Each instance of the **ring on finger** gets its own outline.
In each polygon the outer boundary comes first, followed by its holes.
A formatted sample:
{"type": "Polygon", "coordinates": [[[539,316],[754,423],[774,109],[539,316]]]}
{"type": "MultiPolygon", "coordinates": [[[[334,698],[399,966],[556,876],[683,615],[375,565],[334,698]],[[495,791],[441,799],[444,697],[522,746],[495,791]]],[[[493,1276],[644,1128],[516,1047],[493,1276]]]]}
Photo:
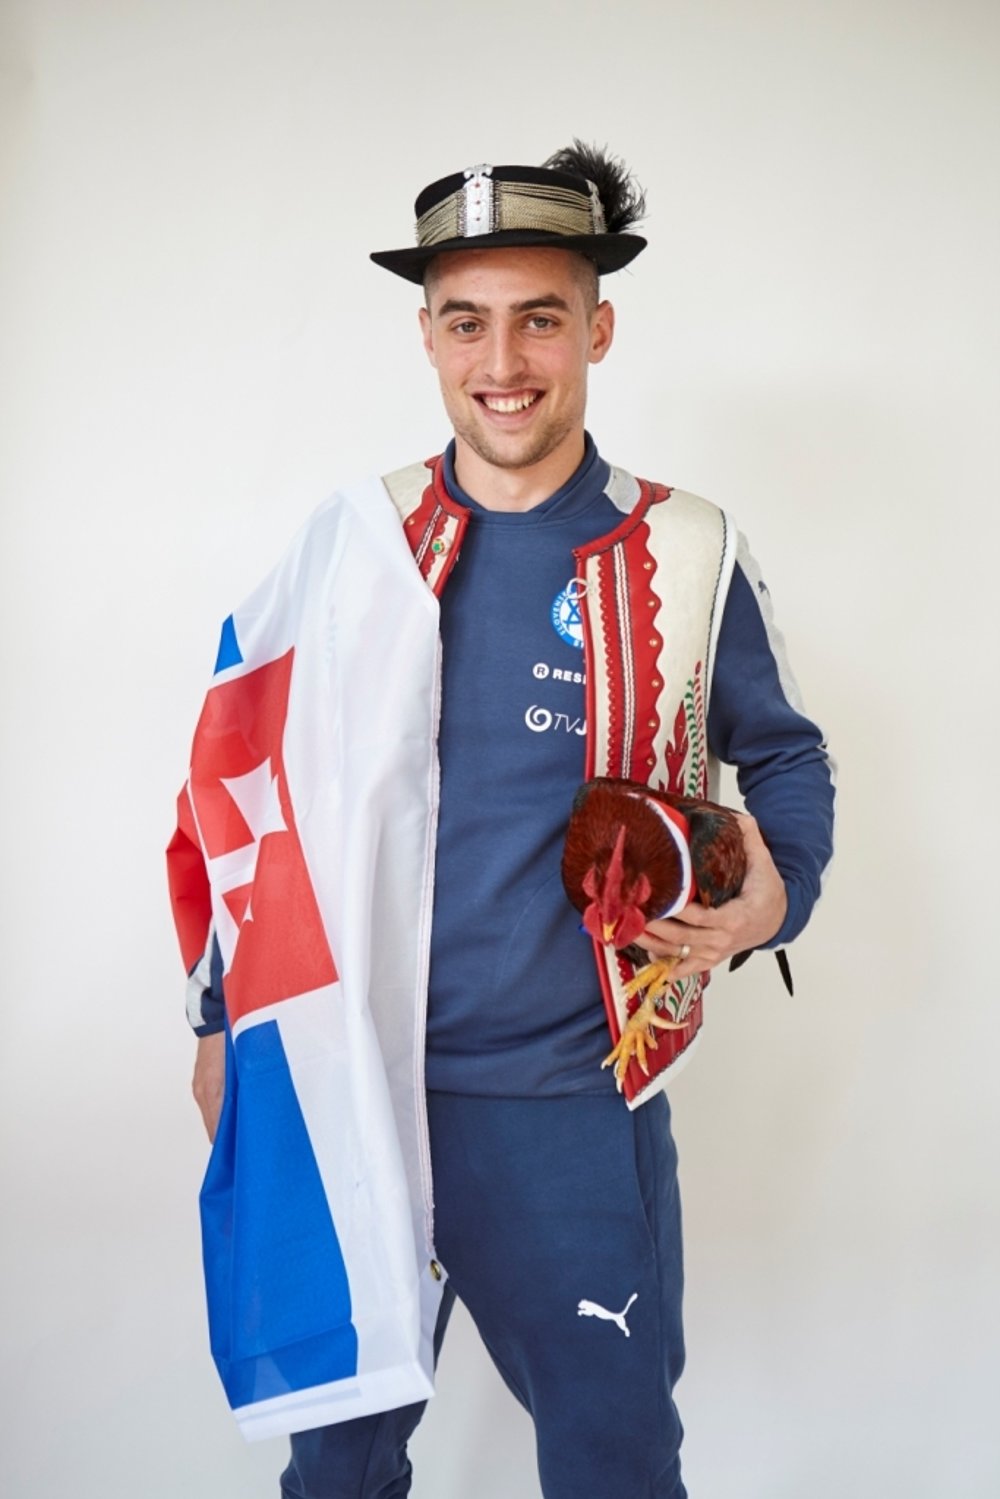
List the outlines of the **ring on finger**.
{"type": "Polygon", "coordinates": [[[691,952],[691,946],[686,943],[680,947],[678,955],[680,961],[682,962],[687,960],[691,952]]]}

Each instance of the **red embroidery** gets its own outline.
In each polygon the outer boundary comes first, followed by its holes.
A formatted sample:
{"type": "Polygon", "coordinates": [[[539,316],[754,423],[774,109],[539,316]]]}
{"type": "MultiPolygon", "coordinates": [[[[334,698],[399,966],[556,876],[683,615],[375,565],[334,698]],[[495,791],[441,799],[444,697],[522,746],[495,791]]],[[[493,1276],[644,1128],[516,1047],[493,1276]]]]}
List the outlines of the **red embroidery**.
{"type": "Polygon", "coordinates": [[[684,771],[688,756],[689,744],[685,706],[683,701],[678,707],[673,726],[673,738],[666,744],[665,755],[667,770],[667,790],[673,794],[682,794],[684,790],[684,771]]]}
{"type": "Polygon", "coordinates": [[[467,511],[450,499],[444,484],[442,457],[426,460],[426,465],[431,471],[431,477],[417,505],[404,521],[404,533],[422,576],[432,587],[436,595],[440,595],[459,550],[468,521],[467,511]]]}
{"type": "Polygon", "coordinates": [[[651,532],[647,522],[643,521],[619,547],[625,581],[627,616],[621,620],[622,635],[627,637],[627,645],[623,649],[624,664],[629,674],[628,685],[631,708],[631,745],[626,747],[627,777],[650,783],[657,767],[653,747],[660,729],[659,690],[654,686],[664,643],[655,623],[661,604],[660,596],[654,587],[656,563],[649,546],[651,532]]]}

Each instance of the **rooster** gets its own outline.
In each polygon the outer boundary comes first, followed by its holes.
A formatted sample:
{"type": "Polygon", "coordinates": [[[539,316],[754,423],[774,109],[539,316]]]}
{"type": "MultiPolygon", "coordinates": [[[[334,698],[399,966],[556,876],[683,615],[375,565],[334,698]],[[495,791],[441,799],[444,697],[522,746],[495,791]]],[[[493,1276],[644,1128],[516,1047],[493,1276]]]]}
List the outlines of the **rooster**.
{"type": "Polygon", "coordinates": [[[575,797],[562,860],[562,880],[570,901],[583,914],[582,928],[597,941],[614,947],[640,967],[627,987],[626,996],[644,995],[624,1026],[619,1042],[602,1065],[613,1065],[619,1090],[633,1054],[645,1073],[647,1048],[656,1049],[655,1029],[683,1029],[657,1011],[656,1002],[669,988],[681,956],[654,959],[639,941],[649,921],[675,915],[694,898],[707,907],[717,907],[739,894],[747,871],[746,853],[737,813],[711,802],[670,793],[624,779],[598,778],[583,784],[575,797]]]}

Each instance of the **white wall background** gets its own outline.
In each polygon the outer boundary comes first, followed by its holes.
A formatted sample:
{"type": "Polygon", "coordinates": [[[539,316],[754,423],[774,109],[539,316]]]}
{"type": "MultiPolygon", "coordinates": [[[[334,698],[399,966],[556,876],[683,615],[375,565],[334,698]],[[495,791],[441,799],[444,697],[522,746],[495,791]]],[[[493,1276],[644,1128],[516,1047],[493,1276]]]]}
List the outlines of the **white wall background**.
{"type": "MultiPolygon", "coordinates": [[[[681,1387],[691,1499],[956,1499],[1000,1493],[996,1171],[1000,1056],[995,949],[996,542],[998,9],[988,0],[658,0],[340,5],[312,0],[25,0],[0,10],[2,642],[4,676],[3,921],[3,1492],[49,1499],[246,1499],[275,1493],[282,1444],[246,1449],[232,1428],[204,1341],[194,1200],[206,1149],[187,1089],[191,1057],[160,858],[222,615],[258,580],[308,510],[339,481],[436,452],[448,434],[416,337],[416,293],[368,264],[366,251],[408,242],[412,199],[426,181],[474,161],[538,160],[574,133],[613,145],[648,187],[650,250],[607,288],[620,311],[619,347],[595,376],[590,424],[606,454],[642,473],[704,493],[734,511],[765,564],[799,677],[842,762],[839,866],[814,925],[795,951],[797,998],[785,1000],[765,963],[712,988],[706,1044],[673,1093],[687,1216],[689,1369],[681,1387]]],[[[415,1443],[417,1499],[536,1497],[530,1430],[460,1320],[444,1352],[439,1394],[415,1443]]]]}

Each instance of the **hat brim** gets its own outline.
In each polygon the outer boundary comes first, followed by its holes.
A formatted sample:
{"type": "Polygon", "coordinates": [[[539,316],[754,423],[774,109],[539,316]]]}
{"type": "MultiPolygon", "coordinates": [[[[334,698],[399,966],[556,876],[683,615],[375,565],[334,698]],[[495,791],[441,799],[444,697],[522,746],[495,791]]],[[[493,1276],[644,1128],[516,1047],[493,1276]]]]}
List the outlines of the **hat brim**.
{"type": "Polygon", "coordinates": [[[454,238],[431,245],[371,253],[369,258],[378,265],[415,284],[422,286],[427,265],[439,255],[450,252],[521,246],[541,246],[578,252],[591,260],[600,274],[609,274],[625,267],[647,246],[645,237],[626,233],[580,236],[571,236],[546,231],[524,230],[506,230],[489,234],[454,238]]]}

